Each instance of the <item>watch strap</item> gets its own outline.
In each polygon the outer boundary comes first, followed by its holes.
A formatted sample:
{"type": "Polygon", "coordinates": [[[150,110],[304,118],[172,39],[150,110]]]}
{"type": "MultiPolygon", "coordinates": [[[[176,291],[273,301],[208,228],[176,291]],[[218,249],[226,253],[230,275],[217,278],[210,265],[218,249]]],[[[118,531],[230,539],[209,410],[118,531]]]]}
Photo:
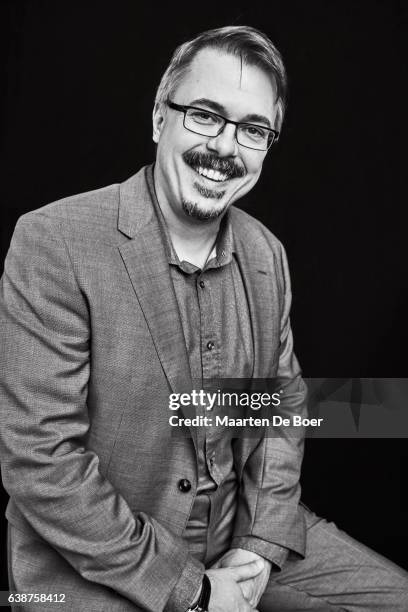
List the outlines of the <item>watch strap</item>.
{"type": "Polygon", "coordinates": [[[203,576],[202,587],[200,595],[198,602],[194,606],[189,608],[186,612],[208,612],[208,609],[211,592],[211,584],[208,577],[205,573],[203,576]]]}

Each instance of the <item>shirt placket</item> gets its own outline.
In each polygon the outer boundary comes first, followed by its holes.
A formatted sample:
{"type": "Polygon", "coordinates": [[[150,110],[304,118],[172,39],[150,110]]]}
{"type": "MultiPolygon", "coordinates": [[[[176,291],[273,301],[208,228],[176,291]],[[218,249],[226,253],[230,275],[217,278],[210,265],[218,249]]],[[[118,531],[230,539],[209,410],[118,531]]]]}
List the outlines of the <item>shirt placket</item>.
{"type": "MultiPolygon", "coordinates": [[[[201,273],[197,278],[197,287],[200,317],[201,357],[202,367],[203,385],[205,388],[205,381],[219,378],[220,369],[221,343],[220,331],[217,325],[218,317],[215,316],[211,293],[214,280],[212,277],[214,272],[208,270],[201,273]]],[[[206,427],[203,433],[204,437],[203,439],[206,463],[209,473],[218,486],[221,482],[222,476],[217,466],[216,447],[216,431],[210,427],[206,427]]],[[[208,410],[204,409],[208,416],[208,410]]]]}

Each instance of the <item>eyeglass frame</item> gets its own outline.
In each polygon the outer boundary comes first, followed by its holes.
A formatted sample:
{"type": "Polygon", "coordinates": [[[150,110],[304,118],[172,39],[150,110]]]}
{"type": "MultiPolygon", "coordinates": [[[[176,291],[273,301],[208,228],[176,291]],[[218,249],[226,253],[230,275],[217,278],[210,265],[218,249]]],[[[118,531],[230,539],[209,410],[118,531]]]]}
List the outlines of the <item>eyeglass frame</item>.
{"type": "Polygon", "coordinates": [[[224,129],[227,124],[232,124],[236,126],[234,137],[236,141],[239,145],[252,150],[263,151],[268,151],[270,147],[278,141],[280,133],[279,131],[261,125],[248,122],[241,122],[228,119],[222,115],[207,109],[200,107],[185,105],[180,105],[168,99],[166,103],[171,109],[182,112],[184,113],[183,124],[185,129],[193,133],[211,138],[218,137],[224,129]],[[207,112],[221,119],[224,123],[215,136],[210,136],[207,134],[203,134],[194,130],[192,130],[185,125],[187,113],[189,109],[207,112]],[[237,137],[238,127],[242,125],[251,126],[267,130],[273,137],[270,143],[268,144],[266,149],[261,149],[253,147],[240,143],[237,137]]]}

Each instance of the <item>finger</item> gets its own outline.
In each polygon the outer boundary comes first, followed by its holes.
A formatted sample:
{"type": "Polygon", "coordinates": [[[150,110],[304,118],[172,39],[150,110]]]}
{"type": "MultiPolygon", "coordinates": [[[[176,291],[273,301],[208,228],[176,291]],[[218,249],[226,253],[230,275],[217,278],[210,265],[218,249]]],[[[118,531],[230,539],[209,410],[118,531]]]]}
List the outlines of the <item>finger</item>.
{"type": "Polygon", "coordinates": [[[253,584],[251,580],[247,580],[249,581],[241,581],[239,584],[243,596],[247,601],[251,603],[251,601],[253,594],[253,584]]]}
{"type": "Polygon", "coordinates": [[[243,565],[228,568],[234,579],[238,582],[250,579],[256,576],[262,572],[264,568],[264,563],[262,559],[259,559],[243,565]]]}

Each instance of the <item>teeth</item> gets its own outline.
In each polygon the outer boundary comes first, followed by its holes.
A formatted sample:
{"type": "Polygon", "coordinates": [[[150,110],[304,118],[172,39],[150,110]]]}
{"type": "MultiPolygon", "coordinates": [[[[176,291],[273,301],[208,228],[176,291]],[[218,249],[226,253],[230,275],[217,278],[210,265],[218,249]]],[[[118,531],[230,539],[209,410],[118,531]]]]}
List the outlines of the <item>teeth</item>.
{"type": "Polygon", "coordinates": [[[228,176],[225,174],[223,174],[217,170],[205,168],[203,167],[199,167],[195,169],[199,174],[204,176],[212,180],[221,182],[227,180],[228,176]]]}
{"type": "Polygon", "coordinates": [[[214,171],[214,175],[212,178],[215,180],[219,181],[223,181],[227,179],[227,175],[224,175],[218,171],[214,171]]]}

